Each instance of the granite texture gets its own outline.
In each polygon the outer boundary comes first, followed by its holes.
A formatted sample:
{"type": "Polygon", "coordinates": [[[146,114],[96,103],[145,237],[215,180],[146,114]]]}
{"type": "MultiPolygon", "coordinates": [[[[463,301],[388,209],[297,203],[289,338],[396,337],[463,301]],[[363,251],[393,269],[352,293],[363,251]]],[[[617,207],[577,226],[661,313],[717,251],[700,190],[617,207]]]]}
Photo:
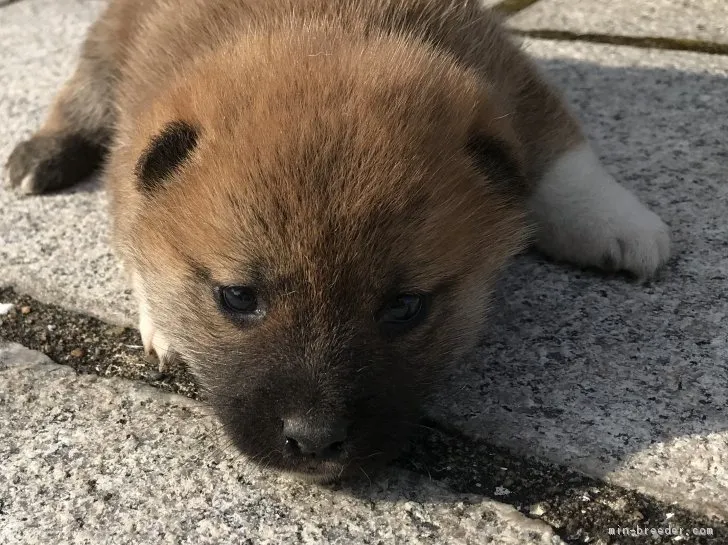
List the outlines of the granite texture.
{"type": "Polygon", "coordinates": [[[541,0],[512,17],[509,23],[512,27],[524,30],[548,29],[574,32],[646,37],[660,37],[696,40],[728,44],[728,3],[723,0],[653,0],[647,1],[621,0],[541,0]]]}
{"type": "Polygon", "coordinates": [[[54,364],[43,355],[15,345],[0,345],[0,542],[7,545],[48,543],[67,544],[219,544],[223,543],[274,544],[448,544],[557,545],[563,543],[546,524],[526,518],[511,507],[476,496],[454,495],[425,480],[399,471],[339,491],[308,484],[251,467],[230,450],[219,446],[217,422],[186,398],[162,394],[158,390],[136,383],[87,375],[77,376],[70,368],[54,364]]]}
{"type": "MultiPolygon", "coordinates": [[[[492,322],[478,357],[463,363],[443,401],[431,408],[434,415],[467,433],[513,450],[562,463],[701,512],[728,518],[728,426],[725,412],[728,390],[726,331],[728,259],[728,226],[724,220],[728,202],[728,150],[724,144],[728,128],[728,57],[537,40],[525,44],[553,80],[565,88],[610,170],[666,220],[673,230],[675,256],[658,280],[647,287],[623,279],[582,272],[528,255],[517,260],[500,285],[492,322]]],[[[10,284],[41,299],[88,312],[116,322],[133,323],[135,309],[108,248],[103,193],[94,181],[62,194],[24,199],[0,188],[0,284],[10,284]]],[[[73,67],[77,44],[101,4],[88,0],[25,0],[0,8],[0,118],[0,156],[7,156],[16,140],[28,136],[37,125],[56,88],[73,67]]]]}
{"type": "MultiPolygon", "coordinates": [[[[0,285],[12,285],[46,302],[55,302],[74,309],[88,312],[119,324],[131,324],[135,321],[133,297],[124,284],[120,268],[108,246],[106,199],[99,180],[91,180],[64,193],[21,200],[0,186],[0,285]]],[[[39,126],[54,95],[75,67],[79,46],[89,26],[107,3],[101,0],[23,0],[0,8],[0,121],[0,165],[4,163],[17,142],[30,136],[39,126]]]]}
{"type": "Polygon", "coordinates": [[[724,145],[728,126],[728,58],[688,53],[662,52],[570,42],[528,41],[524,46],[539,59],[549,77],[563,86],[610,170],[666,220],[672,229],[675,255],[658,280],[646,287],[620,278],[579,271],[529,255],[519,259],[501,283],[492,322],[479,355],[454,378],[454,389],[436,410],[439,416],[469,433],[523,453],[544,457],[699,511],[728,519],[728,421],[725,407],[728,400],[728,225],[724,216],[728,205],[728,148],[724,145]]]}

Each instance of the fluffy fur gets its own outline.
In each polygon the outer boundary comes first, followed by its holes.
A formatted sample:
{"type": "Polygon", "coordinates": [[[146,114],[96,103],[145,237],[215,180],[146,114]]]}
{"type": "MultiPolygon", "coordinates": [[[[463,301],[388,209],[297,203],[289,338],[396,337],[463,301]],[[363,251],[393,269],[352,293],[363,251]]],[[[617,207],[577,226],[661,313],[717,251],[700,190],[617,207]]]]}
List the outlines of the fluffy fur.
{"type": "Polygon", "coordinates": [[[561,99],[476,0],[114,0],[90,32],[76,73],[59,95],[44,127],[28,142],[20,144],[9,160],[10,184],[29,194],[73,184],[103,159],[110,197],[115,248],[128,270],[140,304],[140,326],[146,347],[162,356],[174,352],[184,357],[240,450],[274,467],[323,479],[394,455],[417,420],[419,408],[448,367],[473,348],[484,327],[491,287],[505,263],[524,246],[530,227],[535,227],[539,246],[550,255],[586,265],[623,269],[648,277],[669,255],[666,227],[602,169],[561,99]],[[336,458],[321,459],[286,450],[283,420],[305,418],[308,428],[350,422],[336,458]],[[428,295],[428,313],[417,327],[397,336],[383,334],[375,319],[382,307],[402,292],[428,295]],[[220,308],[220,287],[232,285],[254,288],[267,312],[262,319],[241,321],[220,308]],[[68,142],[86,142],[85,161],[69,160],[68,142]]]}

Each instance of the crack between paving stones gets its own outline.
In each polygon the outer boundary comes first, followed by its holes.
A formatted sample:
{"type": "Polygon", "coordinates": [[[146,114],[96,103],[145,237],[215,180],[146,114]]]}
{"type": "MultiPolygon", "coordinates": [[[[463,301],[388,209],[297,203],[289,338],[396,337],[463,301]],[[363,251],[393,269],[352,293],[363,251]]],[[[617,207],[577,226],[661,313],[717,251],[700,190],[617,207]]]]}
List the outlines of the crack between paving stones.
{"type": "MultiPolygon", "coordinates": [[[[628,46],[646,49],[655,49],[669,51],[679,51],[694,52],[715,55],[728,55],[728,44],[719,43],[702,40],[682,38],[672,38],[656,36],[635,36],[592,33],[583,33],[565,30],[541,29],[522,30],[510,27],[509,32],[519,36],[560,41],[579,41],[599,44],[628,46]]],[[[510,18],[541,1],[542,0],[504,0],[490,8],[510,18]]]]}
{"type": "Polygon", "coordinates": [[[728,44],[723,44],[698,40],[673,38],[653,37],[640,37],[591,33],[580,33],[569,31],[544,29],[532,30],[521,30],[511,28],[510,32],[519,36],[560,41],[576,41],[608,45],[628,46],[645,49],[654,49],[670,51],[679,51],[694,52],[713,55],[728,55],[728,44]]]}
{"type": "MultiPolygon", "coordinates": [[[[723,536],[728,544],[728,527],[723,523],[657,500],[637,492],[612,485],[565,467],[561,467],[538,459],[517,456],[506,450],[469,437],[459,430],[436,420],[423,419],[421,430],[412,440],[410,447],[391,465],[432,479],[455,493],[489,498],[512,506],[525,516],[546,524],[567,544],[591,543],[628,545],[644,543],[645,537],[608,536],[608,527],[666,527],[668,519],[673,526],[714,528],[715,536],[690,539],[689,543],[699,545],[715,545],[717,536],[723,536]]],[[[138,330],[110,325],[98,319],[37,301],[10,288],[0,288],[0,303],[13,303],[15,308],[0,318],[0,341],[14,342],[44,353],[57,363],[70,365],[78,372],[140,380],[158,388],[197,398],[194,382],[183,365],[176,365],[165,376],[156,371],[156,363],[144,360],[138,330]]]]}
{"type": "Polygon", "coordinates": [[[568,545],[585,543],[629,545],[644,543],[645,536],[608,536],[608,528],[663,528],[670,524],[684,528],[709,527],[714,529],[715,536],[695,540],[692,535],[689,543],[714,544],[716,535],[728,537],[728,526],[631,490],[604,482],[567,467],[563,467],[534,458],[519,457],[503,449],[471,438],[458,429],[436,420],[424,418],[422,424],[434,431],[426,439],[415,439],[417,454],[413,461],[403,458],[394,465],[418,473],[427,475],[457,493],[481,495],[512,506],[528,518],[547,524],[568,545]],[[499,482],[509,489],[510,494],[504,497],[494,493],[499,482]],[[512,482],[504,481],[498,470],[505,470],[508,475],[505,479],[516,477],[512,482]],[[480,485],[490,479],[488,486],[480,485]]]}
{"type": "Polygon", "coordinates": [[[508,16],[511,16],[537,3],[542,0],[503,0],[490,8],[508,16]]]}

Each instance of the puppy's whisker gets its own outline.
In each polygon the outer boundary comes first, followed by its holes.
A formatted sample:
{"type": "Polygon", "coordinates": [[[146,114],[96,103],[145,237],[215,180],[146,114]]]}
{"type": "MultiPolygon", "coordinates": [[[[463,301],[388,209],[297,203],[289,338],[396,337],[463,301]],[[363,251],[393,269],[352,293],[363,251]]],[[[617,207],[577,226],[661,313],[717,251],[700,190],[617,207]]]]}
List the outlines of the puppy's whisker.
{"type": "Polygon", "coordinates": [[[370,486],[372,485],[372,481],[368,474],[361,465],[358,465],[359,470],[364,474],[368,481],[370,486]]]}

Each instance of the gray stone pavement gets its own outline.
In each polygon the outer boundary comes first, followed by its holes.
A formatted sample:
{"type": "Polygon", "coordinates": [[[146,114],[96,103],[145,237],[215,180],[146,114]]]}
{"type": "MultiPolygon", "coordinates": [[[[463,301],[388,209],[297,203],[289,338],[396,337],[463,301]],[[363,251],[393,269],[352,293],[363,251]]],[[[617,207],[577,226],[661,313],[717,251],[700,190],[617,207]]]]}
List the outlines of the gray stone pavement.
{"type": "Polygon", "coordinates": [[[69,367],[55,364],[41,354],[13,344],[0,346],[0,544],[182,544],[199,545],[227,543],[341,545],[384,543],[474,545],[491,542],[506,545],[558,545],[563,543],[547,524],[527,518],[511,507],[475,496],[455,495],[426,480],[400,471],[379,475],[370,485],[340,490],[317,487],[251,467],[229,449],[220,448],[218,425],[203,408],[183,397],[166,395],[146,385],[114,378],[104,379],[91,375],[77,376],[69,367]]]}
{"type": "MultiPolygon", "coordinates": [[[[109,251],[107,240],[107,219],[104,210],[106,199],[97,182],[91,181],[68,192],[50,197],[21,200],[0,188],[0,284],[11,284],[46,301],[101,315],[116,322],[128,321],[133,309],[129,293],[125,293],[118,265],[109,251]]],[[[84,38],[87,28],[106,4],[105,0],[21,0],[0,9],[0,114],[0,157],[3,163],[18,140],[28,137],[38,127],[55,93],[74,68],[80,43],[84,38]]]]}
{"type": "Polygon", "coordinates": [[[482,354],[455,381],[458,392],[449,408],[438,410],[442,417],[472,434],[525,453],[537,454],[701,511],[728,519],[728,420],[725,409],[728,398],[728,225],[725,213],[728,206],[728,152],[723,139],[728,129],[728,103],[724,97],[728,82],[728,57],[565,42],[527,41],[526,46],[553,79],[563,85],[610,170],[648,203],[672,226],[675,256],[658,281],[646,286],[542,262],[531,255],[520,259],[505,278],[482,354]]]}
{"type": "Polygon", "coordinates": [[[647,1],[619,0],[541,0],[517,14],[510,21],[510,26],[523,30],[563,30],[579,33],[590,33],[644,37],[653,36],[658,37],[696,40],[728,44],[728,3],[724,0],[651,0],[647,1]]]}
{"type": "MultiPolygon", "coordinates": [[[[524,454],[535,455],[703,513],[728,519],[728,420],[725,409],[728,398],[728,296],[728,226],[724,210],[728,209],[728,148],[724,145],[728,127],[728,56],[611,46],[571,41],[526,40],[525,47],[569,97],[610,170],[652,206],[673,229],[675,256],[658,281],[646,286],[548,263],[533,254],[519,258],[501,283],[491,325],[479,357],[465,363],[441,402],[431,408],[435,417],[468,434],[524,454]]],[[[0,188],[0,285],[11,285],[42,300],[86,312],[115,323],[134,323],[134,307],[107,244],[105,197],[96,180],[59,195],[22,199],[0,188]]],[[[0,157],[6,157],[17,140],[32,133],[54,93],[73,67],[77,45],[102,2],[94,0],[22,0],[0,9],[0,157]]],[[[510,20],[517,28],[546,28],[622,34],[672,36],[725,41],[725,2],[684,2],[664,0],[639,3],[541,0],[510,20]],[[650,5],[659,7],[649,26],[638,22],[650,5]]],[[[180,412],[161,410],[149,415],[174,428],[180,412]]],[[[138,388],[131,383],[94,381],[93,388],[138,388]]],[[[69,397],[57,396],[57,403],[78,403],[69,397]]],[[[141,469],[128,478],[147,479],[141,469]]],[[[26,501],[41,501],[38,491],[26,501]]],[[[69,375],[65,381],[86,381],[69,375]]]]}

